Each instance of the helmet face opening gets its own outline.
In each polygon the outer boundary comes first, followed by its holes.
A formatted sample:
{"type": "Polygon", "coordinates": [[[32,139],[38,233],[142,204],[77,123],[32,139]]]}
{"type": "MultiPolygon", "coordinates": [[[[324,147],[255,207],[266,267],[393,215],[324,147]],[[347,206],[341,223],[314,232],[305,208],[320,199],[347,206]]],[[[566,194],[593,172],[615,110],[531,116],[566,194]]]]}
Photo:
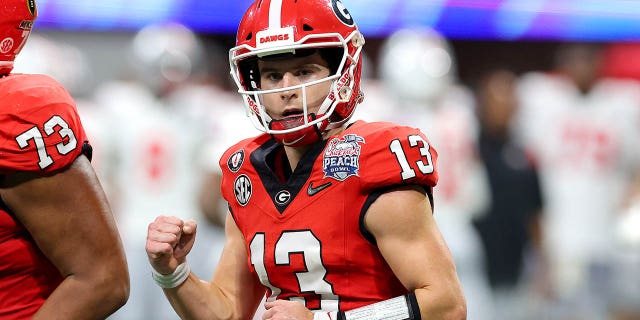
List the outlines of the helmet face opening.
{"type": "Polygon", "coordinates": [[[258,129],[270,134],[280,142],[279,135],[291,135],[296,131],[321,133],[340,126],[348,120],[362,97],[359,86],[361,69],[360,53],[365,40],[344,7],[338,0],[326,1],[319,0],[299,1],[288,0],[274,1],[265,0],[254,3],[245,14],[238,31],[237,45],[229,51],[230,73],[246,105],[247,111],[258,129]],[[308,56],[317,52],[327,64],[330,72],[327,77],[287,87],[265,90],[260,83],[259,61],[282,61],[308,56]],[[271,124],[273,120],[266,112],[264,96],[296,90],[302,95],[302,113],[296,121],[287,121],[271,124]],[[323,84],[329,84],[329,89],[323,101],[310,107],[307,95],[314,87],[323,84]]]}
{"type": "Polygon", "coordinates": [[[0,5],[0,76],[9,74],[13,68],[15,57],[22,50],[31,31],[35,20],[37,16],[37,10],[35,0],[2,0],[2,5],[0,5]]]}
{"type": "Polygon", "coordinates": [[[336,47],[334,48],[322,48],[292,49],[290,52],[278,53],[273,54],[246,58],[238,61],[238,68],[242,79],[248,79],[250,82],[244,85],[247,90],[257,90],[261,88],[259,78],[260,80],[260,74],[258,66],[258,61],[283,61],[310,56],[318,52],[323,59],[328,65],[332,75],[337,75],[340,68],[341,68],[344,57],[344,49],[340,47],[336,47]]]}

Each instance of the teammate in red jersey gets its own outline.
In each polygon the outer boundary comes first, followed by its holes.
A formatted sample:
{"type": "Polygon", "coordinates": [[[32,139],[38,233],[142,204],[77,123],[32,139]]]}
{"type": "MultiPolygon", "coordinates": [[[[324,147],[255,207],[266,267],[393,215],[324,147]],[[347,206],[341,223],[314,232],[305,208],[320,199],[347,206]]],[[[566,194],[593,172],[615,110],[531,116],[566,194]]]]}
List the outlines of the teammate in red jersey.
{"type": "Polygon", "coordinates": [[[24,45],[37,14],[34,0],[4,0],[0,6],[0,120],[0,319],[103,319],[125,303],[128,293],[128,276],[125,257],[108,203],[89,161],[91,150],[72,99],[66,90],[52,78],[43,75],[11,74],[15,57],[24,45]]]}
{"type": "Polygon", "coordinates": [[[437,154],[424,134],[417,129],[386,123],[347,122],[363,96],[359,86],[361,70],[360,56],[364,40],[348,11],[339,0],[263,0],[254,2],[239,25],[236,47],[230,50],[231,73],[254,121],[265,134],[239,142],[227,150],[219,162],[223,171],[222,192],[231,209],[226,222],[226,243],[221,259],[210,282],[202,281],[189,271],[186,257],[195,239],[196,224],[176,217],[161,216],[149,225],[146,248],[153,269],[153,277],[162,288],[178,314],[185,319],[250,319],[266,293],[264,319],[465,319],[466,305],[453,260],[432,216],[432,190],[438,179],[435,165],[437,154]]]}

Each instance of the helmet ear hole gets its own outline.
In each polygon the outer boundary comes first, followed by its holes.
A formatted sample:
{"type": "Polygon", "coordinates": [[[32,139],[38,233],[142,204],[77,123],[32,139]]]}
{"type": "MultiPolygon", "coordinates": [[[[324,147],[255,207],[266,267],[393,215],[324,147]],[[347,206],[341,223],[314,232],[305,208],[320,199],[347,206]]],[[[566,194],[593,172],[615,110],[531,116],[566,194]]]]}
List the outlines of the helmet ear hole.
{"type": "Polygon", "coordinates": [[[307,24],[304,24],[303,26],[303,30],[306,31],[313,31],[314,29],[314,28],[307,24]]]}
{"type": "Polygon", "coordinates": [[[260,75],[256,58],[250,58],[252,59],[247,59],[240,61],[238,65],[244,85],[248,90],[255,90],[259,88],[260,75]]]}

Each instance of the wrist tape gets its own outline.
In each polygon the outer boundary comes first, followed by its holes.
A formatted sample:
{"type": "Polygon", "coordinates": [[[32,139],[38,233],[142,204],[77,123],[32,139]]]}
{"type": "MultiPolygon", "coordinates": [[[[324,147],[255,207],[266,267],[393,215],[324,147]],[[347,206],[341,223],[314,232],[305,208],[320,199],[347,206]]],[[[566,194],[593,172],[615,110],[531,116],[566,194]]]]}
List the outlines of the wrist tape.
{"type": "Polygon", "coordinates": [[[188,277],[191,271],[186,261],[178,265],[178,266],[173,273],[166,275],[161,274],[152,267],[151,269],[152,273],[152,277],[158,286],[165,288],[174,288],[182,284],[188,277]]]}
{"type": "MultiPolygon", "coordinates": [[[[344,312],[338,312],[337,316],[337,320],[421,320],[420,312],[415,293],[412,292],[406,295],[396,297],[344,312]]],[[[330,319],[332,320],[336,318],[318,318],[318,320],[330,319]]],[[[314,314],[314,320],[316,319],[314,314]]]]}

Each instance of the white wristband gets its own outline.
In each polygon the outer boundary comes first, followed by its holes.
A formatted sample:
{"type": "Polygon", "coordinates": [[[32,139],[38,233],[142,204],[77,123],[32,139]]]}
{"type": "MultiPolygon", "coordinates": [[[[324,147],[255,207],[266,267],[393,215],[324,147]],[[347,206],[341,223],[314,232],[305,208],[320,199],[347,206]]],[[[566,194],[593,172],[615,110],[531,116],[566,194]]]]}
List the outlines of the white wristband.
{"type": "Polygon", "coordinates": [[[314,315],[313,320],[336,320],[338,319],[337,312],[335,311],[329,312],[325,312],[321,311],[319,312],[315,312],[314,315]]]}
{"type": "Polygon", "coordinates": [[[163,288],[174,288],[182,284],[188,277],[191,271],[186,261],[179,265],[172,274],[164,275],[159,273],[152,267],[151,269],[152,273],[152,277],[158,285],[163,288]]]}
{"type": "Polygon", "coordinates": [[[409,295],[400,296],[375,303],[351,310],[344,313],[344,320],[375,320],[398,319],[420,319],[420,316],[414,317],[411,312],[409,295]]]}

